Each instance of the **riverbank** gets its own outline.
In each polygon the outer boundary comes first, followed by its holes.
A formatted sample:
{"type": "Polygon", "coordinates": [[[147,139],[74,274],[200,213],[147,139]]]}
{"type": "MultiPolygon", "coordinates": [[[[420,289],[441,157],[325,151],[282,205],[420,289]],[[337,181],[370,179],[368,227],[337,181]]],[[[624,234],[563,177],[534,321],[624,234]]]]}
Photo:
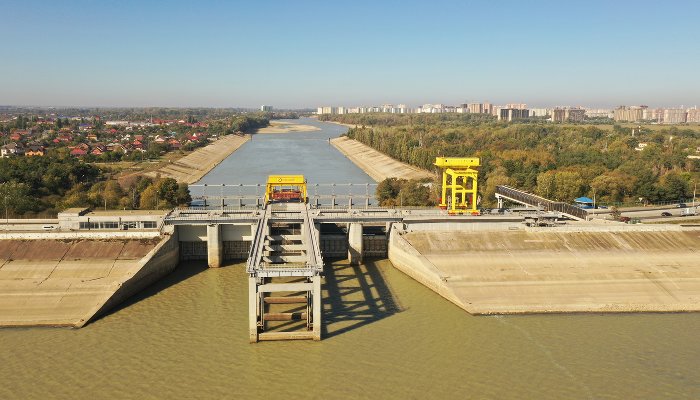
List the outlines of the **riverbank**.
{"type": "Polygon", "coordinates": [[[377,182],[380,182],[388,178],[413,179],[434,178],[434,174],[429,171],[423,170],[394,159],[358,141],[343,136],[330,140],[332,145],[377,182]]]}
{"type": "Polygon", "coordinates": [[[198,181],[222,161],[234,152],[249,140],[251,136],[247,134],[241,135],[234,134],[225,136],[206,146],[198,149],[186,156],[174,161],[154,171],[144,173],[144,175],[154,178],[157,176],[173,178],[182,183],[191,184],[198,181]]]}
{"type": "Polygon", "coordinates": [[[471,314],[509,314],[599,312],[677,312],[700,311],[700,268],[695,250],[700,244],[699,230],[683,229],[676,226],[642,227],[621,226],[620,230],[582,224],[580,229],[573,225],[559,228],[547,228],[471,231],[426,231],[404,232],[394,228],[390,234],[389,258],[394,266],[471,314]]]}
{"type": "Polygon", "coordinates": [[[315,126],[302,124],[298,124],[280,121],[271,121],[268,127],[261,128],[256,131],[257,134],[275,134],[297,132],[303,132],[320,131],[321,129],[315,126]]]}

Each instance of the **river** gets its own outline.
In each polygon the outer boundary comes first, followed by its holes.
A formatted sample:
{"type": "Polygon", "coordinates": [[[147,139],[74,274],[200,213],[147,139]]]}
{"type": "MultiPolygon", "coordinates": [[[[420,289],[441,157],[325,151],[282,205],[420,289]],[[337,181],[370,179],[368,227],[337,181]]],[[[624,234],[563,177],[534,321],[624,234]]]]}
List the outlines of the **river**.
{"type": "MultiPolygon", "coordinates": [[[[395,269],[386,260],[377,260],[355,268],[341,261],[327,266],[324,284],[324,339],[320,341],[247,343],[247,285],[244,263],[231,264],[219,269],[208,269],[203,263],[183,262],[175,272],[113,312],[79,330],[63,329],[0,329],[0,398],[88,398],[187,398],[346,399],[351,398],[396,399],[452,398],[537,399],[699,399],[700,314],[607,314],[507,316],[471,316],[395,269]]],[[[302,121],[324,127],[322,131],[257,136],[204,178],[213,183],[222,177],[253,183],[271,173],[303,173],[313,180],[372,182],[330,146],[321,156],[338,171],[316,167],[313,152],[298,158],[305,147],[325,148],[322,137],[343,132],[343,127],[318,122],[302,121]],[[293,168],[281,170],[283,157],[295,161],[293,168]]]]}

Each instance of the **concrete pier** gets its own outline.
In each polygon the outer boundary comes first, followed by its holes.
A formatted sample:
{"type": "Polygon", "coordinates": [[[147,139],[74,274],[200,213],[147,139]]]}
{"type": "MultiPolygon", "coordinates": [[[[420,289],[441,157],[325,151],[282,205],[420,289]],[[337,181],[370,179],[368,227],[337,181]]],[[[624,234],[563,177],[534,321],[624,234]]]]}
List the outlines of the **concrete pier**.
{"type": "Polygon", "coordinates": [[[362,258],[363,250],[363,228],[362,224],[358,223],[351,223],[348,227],[348,258],[351,265],[358,265],[362,263],[363,257],[362,258]]]}
{"type": "Polygon", "coordinates": [[[223,247],[221,231],[221,224],[213,224],[211,225],[207,225],[207,246],[208,266],[211,268],[217,268],[221,267],[223,258],[223,247]]]}

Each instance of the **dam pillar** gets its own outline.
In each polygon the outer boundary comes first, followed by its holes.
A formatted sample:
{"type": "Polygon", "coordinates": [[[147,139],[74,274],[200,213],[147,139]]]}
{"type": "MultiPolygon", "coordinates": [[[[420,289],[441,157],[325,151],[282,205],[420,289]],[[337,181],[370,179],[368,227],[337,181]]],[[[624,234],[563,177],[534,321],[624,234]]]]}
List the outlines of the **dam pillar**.
{"type": "Polygon", "coordinates": [[[362,263],[363,243],[363,229],[362,224],[358,223],[350,223],[348,229],[348,259],[351,265],[357,265],[362,263]]]}
{"type": "Polygon", "coordinates": [[[208,266],[211,268],[216,268],[221,267],[223,256],[223,245],[221,231],[221,225],[217,224],[207,225],[207,250],[208,266]]]}

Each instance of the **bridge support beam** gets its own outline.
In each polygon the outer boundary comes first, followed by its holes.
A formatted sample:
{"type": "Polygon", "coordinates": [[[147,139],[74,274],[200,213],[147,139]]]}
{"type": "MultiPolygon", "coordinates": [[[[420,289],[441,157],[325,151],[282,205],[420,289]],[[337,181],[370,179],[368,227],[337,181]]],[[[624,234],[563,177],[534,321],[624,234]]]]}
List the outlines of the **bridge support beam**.
{"type": "Polygon", "coordinates": [[[223,244],[221,234],[221,224],[213,224],[211,225],[207,225],[207,246],[208,266],[211,268],[216,268],[221,267],[223,256],[223,244]]]}
{"type": "Polygon", "coordinates": [[[362,263],[363,243],[363,229],[362,224],[358,223],[350,223],[348,229],[348,259],[351,265],[358,265],[362,263]]]}

